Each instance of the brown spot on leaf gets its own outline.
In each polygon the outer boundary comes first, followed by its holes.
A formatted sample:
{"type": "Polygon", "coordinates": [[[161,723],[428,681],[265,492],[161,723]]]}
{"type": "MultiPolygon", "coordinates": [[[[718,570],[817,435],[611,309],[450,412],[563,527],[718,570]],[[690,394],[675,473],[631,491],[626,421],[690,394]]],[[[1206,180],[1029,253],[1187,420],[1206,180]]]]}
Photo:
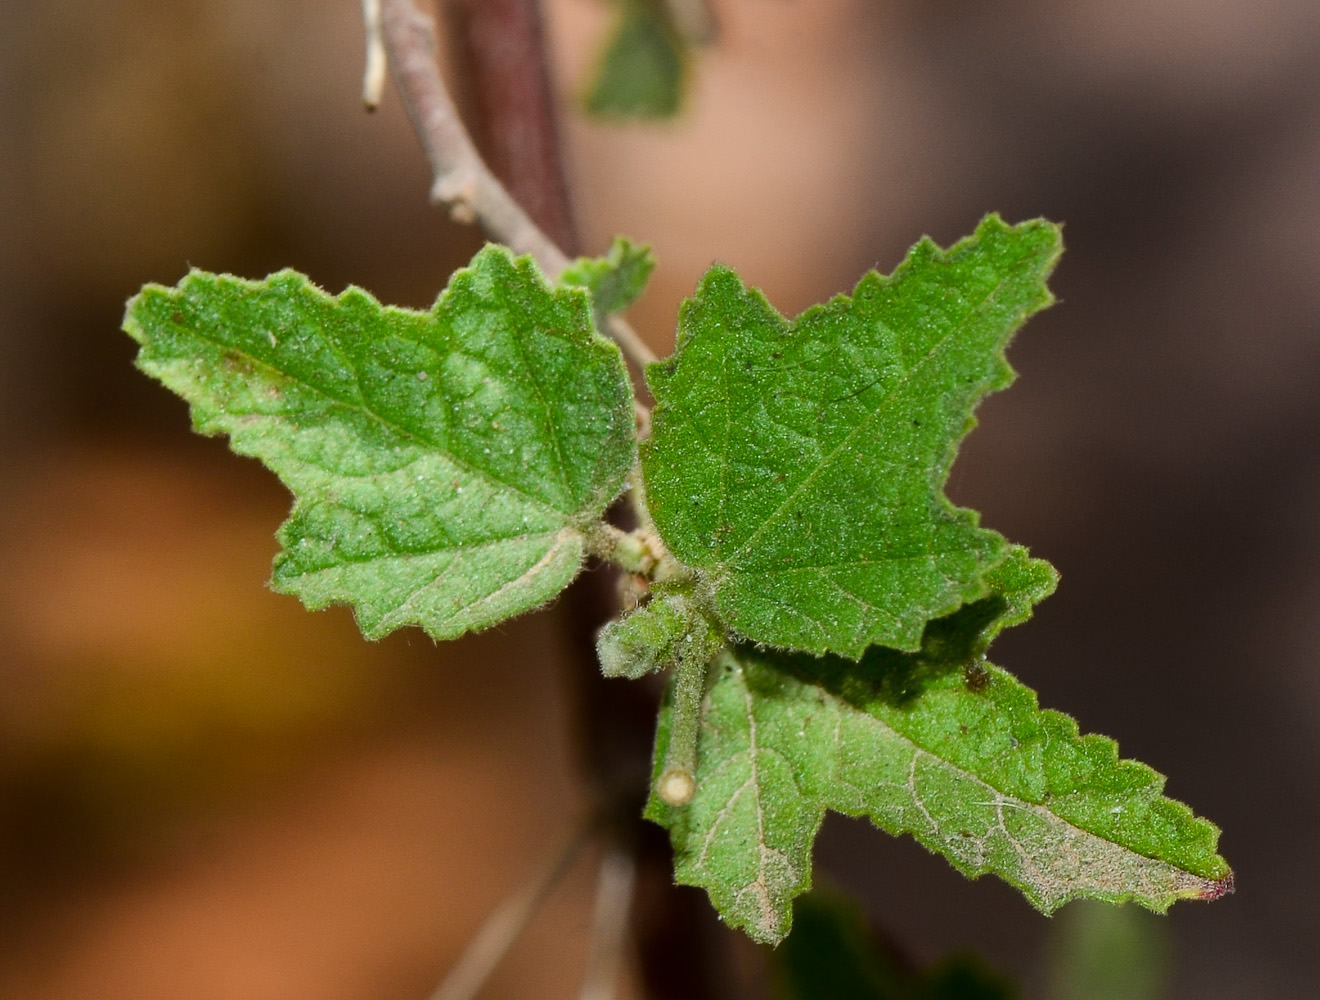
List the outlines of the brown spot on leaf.
{"type": "Polygon", "coordinates": [[[230,373],[243,376],[248,376],[254,373],[255,369],[250,358],[238,351],[231,349],[226,349],[221,356],[221,366],[230,373]]]}

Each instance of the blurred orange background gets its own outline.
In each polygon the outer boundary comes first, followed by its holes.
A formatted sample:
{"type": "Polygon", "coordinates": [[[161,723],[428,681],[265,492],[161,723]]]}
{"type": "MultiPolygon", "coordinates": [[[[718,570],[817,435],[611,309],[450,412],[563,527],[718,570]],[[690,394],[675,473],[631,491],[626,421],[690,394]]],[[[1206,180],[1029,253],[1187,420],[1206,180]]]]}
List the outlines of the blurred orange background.
{"type": "MultiPolygon", "coordinates": [[[[579,808],[555,610],[441,647],[413,630],[367,645],[343,608],[315,615],[263,587],[288,496],[261,468],[190,432],[184,405],[132,369],[133,345],[118,329],[124,300],[146,281],[175,282],[190,264],[254,277],[292,265],[332,291],[358,283],[385,301],[424,308],[481,239],[427,206],[428,170],[392,93],[373,117],[360,111],[360,5],[289,0],[0,4],[0,824],[0,997],[387,1000],[424,997],[492,905],[530,873],[579,808]]],[[[716,0],[723,35],[697,59],[686,113],[673,124],[616,126],[587,121],[575,106],[612,19],[601,0],[549,0],[544,4],[583,246],[601,252],[616,231],[654,244],[661,267],[631,317],[658,351],[669,350],[676,307],[714,258],[734,265],[788,315],[851,286],[869,266],[888,271],[923,232],[946,244],[969,232],[984,211],[1064,221],[1068,250],[1053,283],[1063,303],[1030,323],[1011,353],[1020,384],[985,404],[949,484],[953,497],[1061,568],[1064,583],[1031,624],[1002,638],[994,657],[1059,707],[1172,777],[1168,790],[1220,824],[1240,891],[1215,905],[1179,904],[1167,920],[1178,951],[1172,998],[1300,997],[1313,990],[1313,943],[1320,929],[1310,851],[1320,814],[1320,11],[1314,0],[1078,0],[1057,4],[936,0],[716,0]]],[[[916,846],[834,816],[818,844],[818,876],[860,892],[870,915],[923,959],[976,947],[1038,997],[1045,921],[1002,883],[967,882],[916,846]]],[[[490,987],[487,996],[573,997],[585,958],[594,870],[579,864],[490,987]]]]}

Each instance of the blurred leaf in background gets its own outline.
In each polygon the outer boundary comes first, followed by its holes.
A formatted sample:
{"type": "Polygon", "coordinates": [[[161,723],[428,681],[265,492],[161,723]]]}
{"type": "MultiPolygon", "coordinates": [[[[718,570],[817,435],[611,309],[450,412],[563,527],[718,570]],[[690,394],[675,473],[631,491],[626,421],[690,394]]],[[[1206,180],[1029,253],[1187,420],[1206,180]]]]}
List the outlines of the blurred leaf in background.
{"type": "Polygon", "coordinates": [[[653,119],[673,117],[678,111],[683,99],[687,59],[686,44],[673,22],[668,6],[660,0],[620,0],[617,26],[603,54],[585,99],[587,112],[601,117],[623,119],[653,119]]]}
{"type": "Polygon", "coordinates": [[[772,956],[772,975],[778,1000],[1011,1000],[1015,993],[1007,981],[970,956],[952,956],[925,970],[914,970],[906,959],[873,934],[857,904],[838,894],[818,890],[795,901],[793,931],[772,956]]]}
{"type": "Polygon", "coordinates": [[[1130,905],[1114,906],[1088,901],[1078,901],[1061,912],[1054,927],[1049,967],[1051,1000],[1157,1000],[1164,996],[1171,964],[1171,949],[1164,918],[1130,905]]]}

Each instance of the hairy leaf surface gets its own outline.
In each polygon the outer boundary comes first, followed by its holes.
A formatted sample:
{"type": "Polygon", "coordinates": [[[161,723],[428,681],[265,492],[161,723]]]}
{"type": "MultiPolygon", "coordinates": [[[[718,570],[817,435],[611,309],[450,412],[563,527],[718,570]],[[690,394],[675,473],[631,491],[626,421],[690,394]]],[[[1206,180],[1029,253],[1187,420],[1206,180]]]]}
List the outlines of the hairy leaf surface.
{"type": "MultiPolygon", "coordinates": [[[[777,942],[788,932],[792,898],[810,887],[811,844],[827,809],[865,817],[893,835],[908,833],[971,878],[991,872],[1020,889],[1031,903],[1047,913],[1076,896],[1138,903],[1161,912],[1178,898],[1214,898],[1231,889],[1231,872],[1215,851],[1218,830],[1163,794],[1164,778],[1141,763],[1119,759],[1112,739],[1080,735],[1073,719],[1038,707],[1035,694],[1007,673],[978,659],[985,636],[1015,616],[982,603],[930,625],[927,645],[918,654],[873,647],[860,661],[732,648],[717,661],[703,711],[695,798],[683,809],[670,808],[653,795],[647,815],[671,829],[678,881],[705,888],[725,920],[760,941],[777,942]]],[[[662,713],[656,759],[663,759],[669,719],[662,713]]]]}
{"type": "Polygon", "coordinates": [[[715,266],[682,309],[676,354],[650,367],[646,376],[656,399],[653,436],[643,455],[647,492],[653,520],[673,555],[698,573],[699,591],[726,625],[751,640],[784,648],[859,657],[871,644],[916,651],[927,622],[988,594],[985,575],[1005,559],[1009,546],[999,534],[979,527],[975,512],[951,506],[942,490],[960,438],[973,426],[972,410],[987,392],[1007,386],[1014,374],[1004,358],[1005,345],[1026,317],[1053,301],[1044,283],[1060,252],[1059,228],[1042,220],[1011,226],[989,215],[973,235],[945,251],[923,239],[890,278],[870,272],[853,291],[787,321],[725,266],[715,266]]]}
{"type": "Polygon", "coordinates": [[[688,595],[680,593],[661,593],[649,603],[606,625],[597,637],[597,651],[603,674],[607,677],[623,677],[635,679],[672,666],[681,659],[694,659],[708,663],[721,648],[724,640],[715,627],[688,595]]]}
{"type": "Polygon", "coordinates": [[[594,334],[588,296],[578,289],[550,289],[529,257],[514,259],[506,249],[490,245],[456,273],[430,313],[386,307],[357,287],[331,298],[298,273],[283,271],[259,283],[194,270],[174,289],[150,285],[129,303],[124,329],[142,345],[137,365],[189,401],[198,431],[229,436],[233,450],[262,459],[296,495],[292,514],[278,533],[283,549],[274,563],[274,589],[298,595],[312,609],[349,602],[369,639],[413,623],[440,639],[480,629],[549,601],[571,581],[583,560],[584,532],[621,488],[634,456],[632,394],[618,349],[594,334]]]}

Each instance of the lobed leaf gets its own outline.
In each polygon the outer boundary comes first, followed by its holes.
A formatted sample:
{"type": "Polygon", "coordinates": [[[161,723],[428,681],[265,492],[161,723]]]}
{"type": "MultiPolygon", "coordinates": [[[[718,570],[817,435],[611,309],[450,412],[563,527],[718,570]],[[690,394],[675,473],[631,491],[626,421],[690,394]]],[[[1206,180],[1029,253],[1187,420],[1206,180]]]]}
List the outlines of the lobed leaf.
{"type": "MultiPolygon", "coordinates": [[[[811,844],[827,809],[867,817],[892,835],[908,833],[970,877],[993,873],[1021,890],[1030,902],[1047,914],[1074,897],[1134,902],[1161,912],[1179,898],[1214,898],[1232,889],[1232,873],[1215,851],[1218,829],[1163,793],[1164,778],[1145,765],[1119,758],[1112,739],[1080,735],[1073,719],[1038,707],[1035,694],[1007,673],[978,659],[986,633],[1012,616],[1002,613],[987,626],[986,609],[972,606],[928,627],[928,643],[916,654],[874,647],[858,662],[733,647],[720,654],[703,708],[695,797],[684,809],[670,808],[653,795],[646,815],[671,829],[678,882],[706,888],[723,918],[760,941],[775,943],[788,934],[792,898],[809,888],[811,844]]],[[[663,759],[670,721],[665,710],[658,730],[656,760],[663,759]]]]}
{"type": "Polygon", "coordinates": [[[619,491],[634,458],[632,395],[619,350],[595,334],[587,295],[579,289],[550,289],[531,260],[489,245],[454,276],[430,313],[386,307],[357,287],[332,298],[295,272],[283,271],[259,283],[194,270],[173,289],[149,285],[128,304],[124,329],[142,345],[136,363],[191,403],[195,428],[205,434],[228,434],[233,451],[261,459],[295,494],[294,508],[278,535],[284,550],[276,557],[272,585],[316,609],[335,603],[350,603],[369,639],[415,623],[439,640],[483,628],[549,601],[573,579],[584,557],[584,533],[619,491]]]}
{"type": "Polygon", "coordinates": [[[872,644],[916,651],[927,622],[990,593],[986,575],[1006,559],[1010,547],[999,534],[979,527],[976,512],[952,507],[942,490],[959,441],[974,424],[971,411],[987,392],[1007,386],[1013,374],[1004,357],[1005,345],[1026,317],[1053,301],[1044,283],[1061,250],[1059,228],[1040,220],[1009,227],[993,214],[971,236],[946,251],[923,239],[890,278],[868,273],[855,289],[788,322],[726,267],[714,266],[681,312],[676,354],[646,372],[656,402],[653,435],[642,457],[653,521],[672,554],[697,573],[698,593],[725,625],[753,642],[816,653],[835,652],[857,659],[872,644]]]}

